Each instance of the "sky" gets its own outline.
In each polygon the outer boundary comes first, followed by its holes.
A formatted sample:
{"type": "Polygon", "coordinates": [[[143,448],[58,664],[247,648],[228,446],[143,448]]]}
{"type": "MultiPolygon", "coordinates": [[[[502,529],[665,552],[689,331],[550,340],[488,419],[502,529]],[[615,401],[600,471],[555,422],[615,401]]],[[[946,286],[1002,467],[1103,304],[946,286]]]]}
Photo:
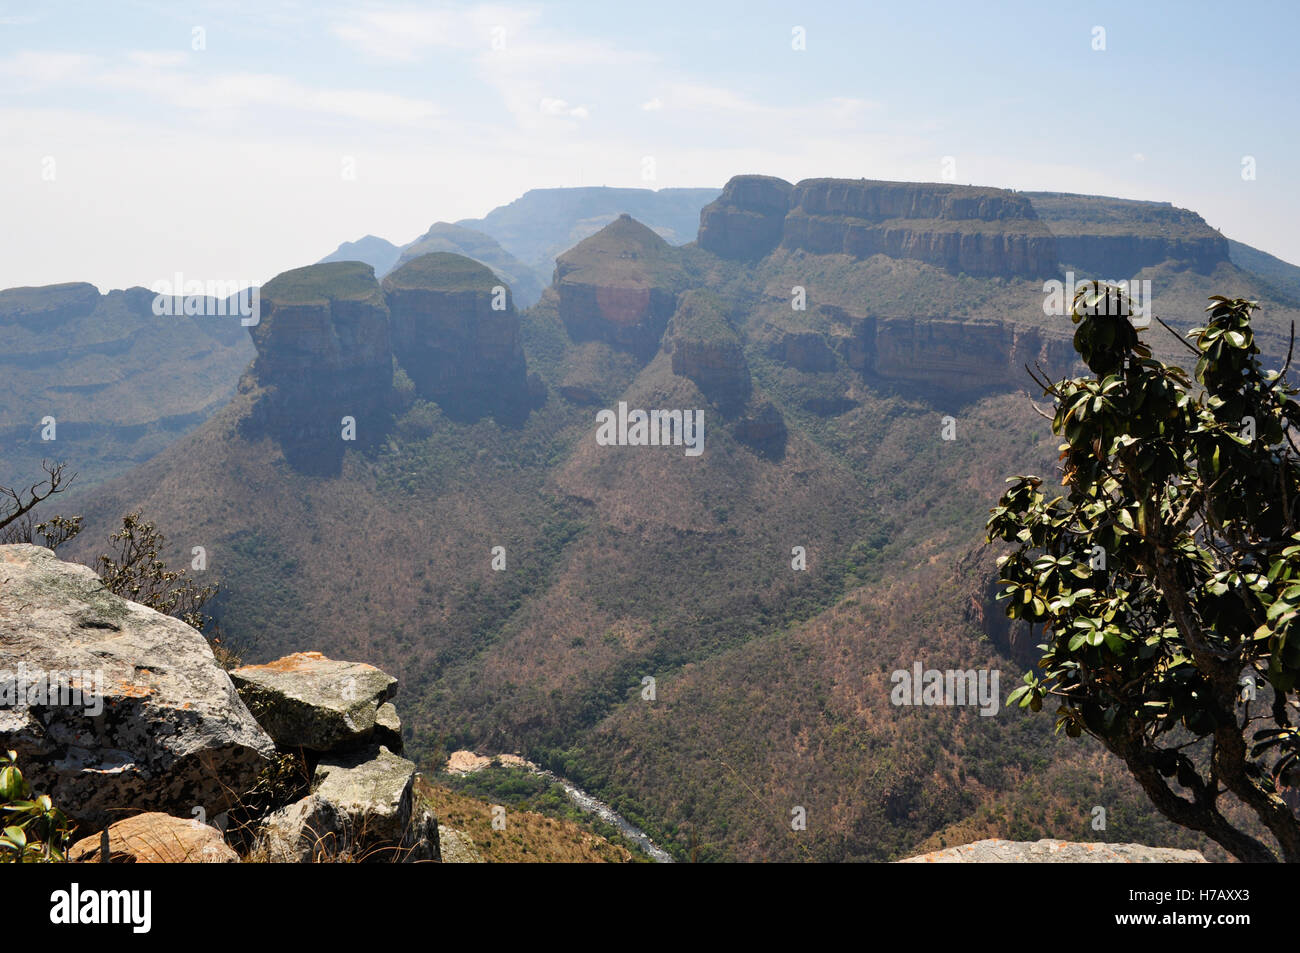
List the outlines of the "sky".
{"type": "Polygon", "coordinates": [[[0,288],[87,280],[106,290],[173,279],[261,282],[369,233],[404,244],[438,221],[481,216],[534,187],[720,187],[736,173],[937,181],[1166,201],[1196,211],[1227,236],[1300,264],[1300,68],[1293,50],[1300,14],[1297,3],[814,2],[554,3],[43,2],[0,0],[0,288]]]}

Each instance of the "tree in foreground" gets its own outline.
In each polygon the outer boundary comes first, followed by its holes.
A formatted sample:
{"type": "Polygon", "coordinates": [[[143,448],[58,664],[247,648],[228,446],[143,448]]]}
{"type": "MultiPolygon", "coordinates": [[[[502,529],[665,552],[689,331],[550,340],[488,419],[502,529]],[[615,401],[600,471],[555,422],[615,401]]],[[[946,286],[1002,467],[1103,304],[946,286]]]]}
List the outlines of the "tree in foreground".
{"type": "Polygon", "coordinates": [[[1056,705],[1057,731],[1095,736],[1122,759],[1158,810],[1171,821],[1205,834],[1243,862],[1300,861],[1300,820],[1281,795],[1300,775],[1297,680],[1300,669],[1300,454],[1290,432],[1300,417],[1285,371],[1264,371],[1250,323],[1256,302],[1213,296],[1206,325],[1187,334],[1196,361],[1194,376],[1152,357],[1131,321],[1129,301],[1119,290],[1094,283],[1081,288],[1073,303],[1074,344],[1092,376],[1039,383],[1054,402],[1053,433],[1061,437],[1061,493],[1055,493],[1037,476],[1015,476],[988,520],[988,538],[1013,544],[998,564],[1009,616],[1044,628],[1040,673],[1029,673],[1007,701],[1038,712],[1046,701],[1056,705]],[[1253,832],[1224,814],[1233,797],[1259,821],[1253,832]]]}

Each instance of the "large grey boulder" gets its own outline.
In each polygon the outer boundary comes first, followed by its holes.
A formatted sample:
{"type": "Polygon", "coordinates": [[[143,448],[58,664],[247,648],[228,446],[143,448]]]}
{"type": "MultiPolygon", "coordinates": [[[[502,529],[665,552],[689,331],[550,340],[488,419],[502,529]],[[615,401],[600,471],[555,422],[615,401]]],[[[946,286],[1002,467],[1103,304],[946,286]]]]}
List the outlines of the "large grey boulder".
{"type": "Polygon", "coordinates": [[[271,814],[263,823],[263,851],[268,861],[305,862],[344,858],[377,862],[439,860],[439,831],[436,816],[414,796],[415,764],[382,746],[321,762],[316,769],[311,795],[271,814]]]}
{"type": "Polygon", "coordinates": [[[1073,842],[1045,839],[1034,842],[1015,842],[993,838],[904,859],[901,863],[1207,863],[1199,851],[1128,844],[1093,842],[1073,842]]]}
{"type": "Polygon", "coordinates": [[[188,817],[197,806],[211,818],[227,810],[249,787],[275,750],[271,740],[252,717],[202,635],[183,622],[109,593],[92,569],[59,560],[51,550],[28,544],[0,546],[0,739],[18,754],[19,765],[37,792],[48,793],[63,811],[85,828],[95,830],[128,814],[154,810],[188,817]]]}
{"type": "Polygon", "coordinates": [[[330,659],[318,652],[298,652],[266,664],[241,667],[230,673],[241,697],[276,744],[285,749],[304,748],[317,753],[332,752],[363,744],[372,739],[378,721],[385,741],[390,740],[392,729],[401,730],[395,709],[384,704],[396,693],[397,680],[371,665],[330,659]]]}

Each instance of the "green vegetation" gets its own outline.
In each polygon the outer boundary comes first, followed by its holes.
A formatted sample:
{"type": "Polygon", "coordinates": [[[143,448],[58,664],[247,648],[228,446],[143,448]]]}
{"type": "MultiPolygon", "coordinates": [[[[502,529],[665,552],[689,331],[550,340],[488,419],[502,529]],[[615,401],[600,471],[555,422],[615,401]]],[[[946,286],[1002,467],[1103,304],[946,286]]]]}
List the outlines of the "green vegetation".
{"type": "Polygon", "coordinates": [[[444,291],[480,291],[490,293],[494,287],[502,283],[489,267],[463,255],[440,251],[425,254],[411,260],[397,268],[385,278],[385,285],[400,289],[428,289],[444,291]]]}
{"type": "Polygon", "coordinates": [[[16,763],[16,752],[9,750],[0,755],[0,863],[65,862],[72,826],[46,794],[34,795],[16,763]]]}
{"type": "Polygon", "coordinates": [[[361,262],[347,261],[323,263],[290,270],[278,275],[261,288],[261,297],[283,305],[301,305],[326,304],[332,300],[363,300],[380,297],[379,288],[372,266],[361,262]]]}
{"type": "Polygon", "coordinates": [[[1300,500],[1300,455],[1287,429],[1300,423],[1300,405],[1283,372],[1263,370],[1251,325],[1254,301],[1212,297],[1206,325],[1189,334],[1196,351],[1195,386],[1185,371],[1154,359],[1129,322],[1126,299],[1117,290],[1094,285],[1081,289],[1074,303],[1075,345],[1094,376],[1041,384],[1055,404],[1052,432],[1062,438],[1063,494],[1049,496],[1038,476],[1016,477],[988,521],[989,539],[1009,542],[1016,548],[999,562],[1009,616],[1044,627],[1048,634],[1039,668],[1008,699],[1037,712],[1045,702],[1056,702],[1057,728],[1074,738],[1088,733],[1121,758],[1159,811],[1171,820],[1205,834],[1242,861],[1300,861],[1300,822],[1279,792],[1300,777],[1300,730],[1295,725],[1300,655],[1300,536],[1295,501],[1300,500]],[[1251,830],[1225,817],[1220,802],[1230,795],[1255,815],[1251,830]],[[1272,845],[1253,833],[1262,826],[1272,845]]]}
{"type": "Polygon", "coordinates": [[[1023,194],[1029,198],[1037,215],[1058,235],[1151,235],[1169,239],[1215,238],[1219,236],[1197,213],[1164,203],[1062,193],[1028,192],[1023,194]]]}
{"type": "Polygon", "coordinates": [[[511,813],[525,811],[569,822],[627,850],[631,860],[649,862],[637,846],[629,841],[616,829],[593,814],[581,810],[569,798],[562,785],[544,776],[525,769],[505,766],[496,761],[485,767],[467,774],[439,776],[441,786],[487,803],[507,807],[511,813]]]}
{"type": "Polygon", "coordinates": [[[739,344],[738,336],[727,320],[722,301],[714,293],[703,290],[691,290],[680,296],[672,321],[672,336],[705,342],[739,344]]]}

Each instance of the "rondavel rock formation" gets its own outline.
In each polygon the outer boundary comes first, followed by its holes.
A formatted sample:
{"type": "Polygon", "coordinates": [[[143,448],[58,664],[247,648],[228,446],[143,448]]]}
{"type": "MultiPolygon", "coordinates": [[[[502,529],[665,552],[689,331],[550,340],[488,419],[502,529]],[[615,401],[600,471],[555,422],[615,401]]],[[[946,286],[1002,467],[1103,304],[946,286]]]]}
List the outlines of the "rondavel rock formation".
{"type": "Polygon", "coordinates": [[[676,308],[676,297],[686,286],[680,250],[669,245],[653,231],[625,214],[557,258],[554,281],[559,298],[560,315],[572,341],[600,340],[647,360],[658,350],[668,322],[676,308]]]}
{"type": "Polygon", "coordinates": [[[350,422],[352,438],[362,446],[383,437],[395,407],[394,362],[411,378],[417,395],[438,403],[449,416],[472,418],[489,413],[514,420],[538,398],[540,381],[528,379],[519,336],[519,321],[509,291],[487,267],[461,255],[439,252],[417,257],[389,274],[381,287],[371,265],[354,261],[321,263],[283,273],[262,287],[261,321],[250,330],[258,355],[241,383],[241,392],[257,392],[253,412],[244,425],[249,436],[267,432],[279,441],[289,462],[303,471],[338,473],[345,445],[344,432],[350,422]]]}
{"type": "MultiPolygon", "coordinates": [[[[438,819],[414,794],[415,764],[401,756],[401,724],[392,704],[397,680],[366,664],[332,660],[310,651],[226,673],[203,636],[186,623],[109,593],[92,569],[60,560],[50,549],[18,543],[0,547],[0,734],[35,791],[48,794],[79,828],[71,859],[100,860],[101,832],[108,828],[110,860],[129,862],[229,862],[239,859],[229,840],[250,858],[283,861],[364,860],[440,860],[438,819]],[[296,796],[256,793],[286,756],[306,774],[296,796]]],[[[457,834],[458,853],[467,855],[463,837],[457,834]]]]}

